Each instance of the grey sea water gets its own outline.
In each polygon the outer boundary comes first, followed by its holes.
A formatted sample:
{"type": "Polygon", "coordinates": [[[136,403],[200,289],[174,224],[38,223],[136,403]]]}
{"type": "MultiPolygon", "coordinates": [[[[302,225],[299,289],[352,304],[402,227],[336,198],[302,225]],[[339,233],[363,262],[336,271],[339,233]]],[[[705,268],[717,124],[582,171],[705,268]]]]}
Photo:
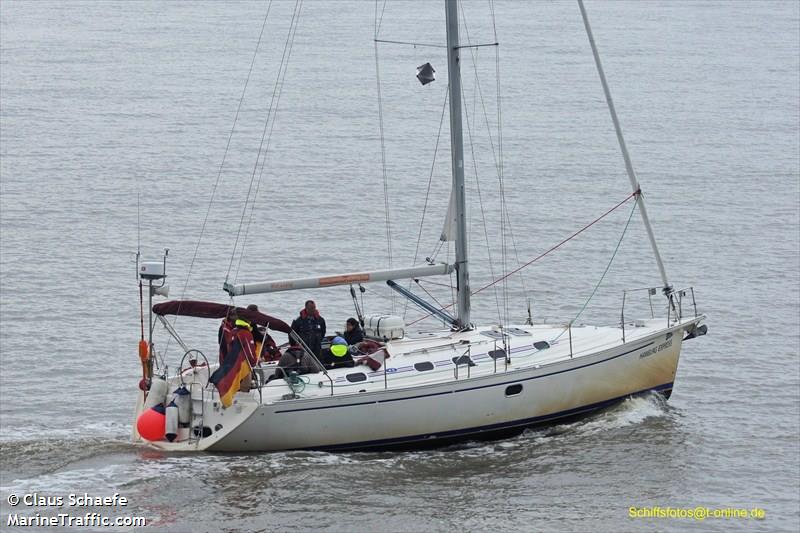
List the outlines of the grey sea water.
{"type": "MultiPolygon", "coordinates": [[[[596,38],[672,283],[696,288],[699,310],[708,314],[709,335],[685,344],[673,395],[667,404],[657,396],[636,399],[582,421],[525,433],[517,438],[413,453],[166,455],[129,444],[138,378],[139,306],[133,259],[139,239],[144,256],[156,259],[166,247],[171,296],[225,301],[221,286],[226,277],[246,281],[382,267],[389,264],[374,49],[375,3],[304,1],[285,77],[257,194],[251,180],[295,2],[273,2],[217,187],[217,176],[267,8],[267,2],[2,2],[0,10],[0,531],[23,530],[7,524],[9,514],[53,516],[66,508],[8,505],[8,495],[122,494],[129,506],[89,510],[148,518],[148,531],[435,531],[470,530],[573,531],[798,531],[800,516],[800,14],[797,2],[586,2],[596,38]],[[630,518],[629,507],[764,509],[764,520],[630,518]],[[256,209],[243,212],[248,191],[256,209]],[[197,246],[213,190],[210,216],[197,246]]],[[[536,256],[631,193],[577,7],[573,2],[495,2],[500,68],[490,46],[464,57],[464,107],[471,124],[467,144],[473,286],[536,256]],[[503,183],[516,246],[502,247],[500,194],[492,149],[498,147],[496,75],[499,71],[502,117],[503,183]]],[[[432,164],[446,86],[446,60],[442,49],[381,44],[379,54],[393,265],[411,264],[422,223],[418,260],[433,253],[446,208],[450,161],[446,119],[439,151],[432,164]],[[415,68],[430,60],[440,79],[424,88],[414,79],[415,68]]],[[[535,319],[566,322],[576,316],[606,267],[629,213],[628,204],[564,247],[525,270],[525,290],[516,277],[495,293],[488,289],[474,300],[475,320],[496,323],[507,300],[509,320],[524,321],[528,299],[535,319]]],[[[659,285],[658,274],[637,214],[608,273],[579,321],[612,324],[618,321],[623,288],[659,285]]],[[[381,39],[430,43],[444,42],[442,4],[392,1],[379,5],[381,39]]],[[[308,296],[315,298],[333,330],[354,312],[345,288],[240,299],[290,320],[308,296]]],[[[473,43],[495,42],[489,4],[466,1],[462,35],[473,43]]],[[[182,318],[176,326],[191,345],[213,354],[216,325],[182,318]]],[[[381,287],[368,287],[367,313],[404,309],[381,287]]],[[[156,343],[174,369],[181,351],[158,330],[156,343]]],[[[647,317],[647,301],[641,299],[625,312],[647,317]]],[[[449,290],[429,285],[436,298],[449,303],[449,290]]]]}

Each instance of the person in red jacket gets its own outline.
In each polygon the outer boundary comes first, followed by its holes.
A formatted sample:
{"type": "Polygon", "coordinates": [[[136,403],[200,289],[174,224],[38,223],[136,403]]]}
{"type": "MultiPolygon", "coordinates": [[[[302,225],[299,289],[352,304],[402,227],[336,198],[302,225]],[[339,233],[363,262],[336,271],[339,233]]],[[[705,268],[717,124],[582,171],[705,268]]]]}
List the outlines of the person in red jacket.
{"type": "MultiPolygon", "coordinates": [[[[238,352],[240,349],[247,361],[251,369],[257,367],[258,361],[255,343],[252,331],[253,327],[250,322],[239,317],[235,322],[235,327],[233,331],[233,340],[229,349],[230,352],[238,352]]],[[[241,382],[240,390],[243,392],[249,391],[251,386],[251,372],[248,372],[241,382]]]]}
{"type": "Polygon", "coordinates": [[[235,322],[235,327],[233,331],[233,340],[231,344],[232,349],[235,347],[233,343],[238,342],[241,349],[244,353],[251,367],[255,367],[258,361],[255,349],[255,343],[252,331],[253,331],[253,327],[250,322],[244,319],[238,318],[235,322]]]}
{"type": "Polygon", "coordinates": [[[252,377],[252,369],[257,363],[255,348],[255,344],[252,333],[252,326],[248,320],[237,318],[232,331],[232,338],[223,362],[210,377],[210,382],[214,384],[219,392],[221,404],[225,407],[230,407],[237,392],[247,392],[251,389],[252,377]]]}
{"type": "Polygon", "coordinates": [[[292,323],[291,327],[302,339],[311,351],[316,357],[320,356],[322,341],[326,333],[326,323],[324,319],[320,314],[313,299],[305,302],[305,307],[301,310],[299,315],[292,323]]]}
{"type": "Polygon", "coordinates": [[[233,334],[237,317],[236,311],[235,307],[230,307],[228,311],[228,315],[223,319],[218,332],[219,354],[219,363],[221,366],[229,350],[231,343],[233,340],[233,334]]]}
{"type": "MultiPolygon", "coordinates": [[[[264,362],[277,361],[281,358],[281,352],[273,338],[269,334],[266,327],[256,325],[253,327],[252,332],[256,345],[256,354],[260,352],[261,358],[264,362]]],[[[257,304],[248,304],[247,310],[259,312],[257,304]]]]}

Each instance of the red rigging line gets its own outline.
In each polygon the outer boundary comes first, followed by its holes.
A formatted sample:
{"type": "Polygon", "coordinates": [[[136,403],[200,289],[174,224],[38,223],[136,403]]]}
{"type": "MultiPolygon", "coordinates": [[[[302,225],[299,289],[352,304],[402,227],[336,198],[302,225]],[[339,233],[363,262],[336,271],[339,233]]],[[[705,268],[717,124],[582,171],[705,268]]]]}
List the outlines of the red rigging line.
{"type": "MultiPolygon", "coordinates": [[[[554,251],[588,229],[595,224],[619,208],[633,198],[641,193],[641,189],[636,190],[621,201],[588,224],[528,262],[509,272],[503,276],[472,292],[471,295],[475,295],[489,288],[513,275],[554,251]]],[[[421,321],[432,316],[432,312],[408,324],[409,326],[421,321]]],[[[453,306],[453,303],[441,308],[442,311],[453,306]]]]}

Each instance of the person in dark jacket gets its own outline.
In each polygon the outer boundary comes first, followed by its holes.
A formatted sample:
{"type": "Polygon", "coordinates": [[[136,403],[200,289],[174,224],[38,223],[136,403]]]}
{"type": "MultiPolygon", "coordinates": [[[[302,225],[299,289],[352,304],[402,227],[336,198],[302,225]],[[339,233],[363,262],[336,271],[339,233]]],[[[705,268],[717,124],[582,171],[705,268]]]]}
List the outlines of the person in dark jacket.
{"type": "Polygon", "coordinates": [[[267,382],[284,377],[294,370],[298,375],[319,372],[317,364],[313,361],[312,357],[305,352],[300,345],[294,338],[290,336],[289,345],[281,357],[278,363],[278,367],[272,377],[271,375],[267,382]]]}
{"type": "Polygon", "coordinates": [[[359,322],[354,318],[352,317],[347,319],[345,329],[345,331],[342,336],[347,342],[351,346],[356,344],[364,340],[364,333],[360,326],[359,322]]]}
{"type": "Polygon", "coordinates": [[[307,300],[298,317],[292,323],[291,327],[302,339],[315,356],[320,357],[321,344],[326,332],[326,324],[324,319],[319,313],[313,300],[307,300]]]}
{"type": "MultiPolygon", "coordinates": [[[[272,337],[267,331],[267,328],[263,326],[255,326],[252,332],[256,346],[256,353],[260,355],[261,359],[267,362],[277,361],[281,358],[281,353],[276,343],[272,337]]],[[[256,304],[251,304],[246,307],[248,311],[260,312],[256,304]]]]}
{"type": "Polygon", "coordinates": [[[355,363],[350,352],[349,346],[344,338],[337,336],[332,341],[330,347],[322,351],[321,360],[326,369],[331,369],[343,367],[354,367],[355,363]]]}

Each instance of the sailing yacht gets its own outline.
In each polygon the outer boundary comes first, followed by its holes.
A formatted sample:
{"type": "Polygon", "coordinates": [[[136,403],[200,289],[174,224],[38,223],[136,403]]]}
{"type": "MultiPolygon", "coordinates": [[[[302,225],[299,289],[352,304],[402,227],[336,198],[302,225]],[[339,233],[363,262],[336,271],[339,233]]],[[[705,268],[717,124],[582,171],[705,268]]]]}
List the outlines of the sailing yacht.
{"type": "MultiPolygon", "coordinates": [[[[164,450],[225,452],[309,449],[334,451],[437,446],[464,439],[495,438],[517,433],[531,426],[561,421],[605,408],[632,396],[655,392],[668,399],[673,389],[683,342],[705,334],[704,316],[697,312],[693,288],[677,289],[670,285],[648,218],[641,190],[630,161],[583,3],[578,1],[632,187],[629,200],[635,201],[649,238],[664,285],[646,290],[648,297],[663,293],[665,316],[634,321],[621,310],[619,326],[523,324],[478,325],[471,321],[471,311],[462,128],[460,55],[468,46],[459,41],[458,0],[444,0],[446,21],[452,181],[451,202],[455,262],[429,263],[408,268],[332,274],[308,278],[223,284],[230,298],[281,291],[384,282],[446,325],[434,330],[413,330],[398,316],[367,317],[364,329],[373,347],[356,358],[356,366],[328,369],[301,343],[320,371],[299,375],[284,371],[274,380],[278,362],[262,362],[247,370],[245,379],[253,384],[224,399],[211,378],[220,367],[200,350],[189,347],[164,317],[171,315],[224,319],[235,305],[179,300],[153,305],[152,299],[163,283],[165,262],[139,264],[140,280],[149,288],[150,342],[144,340],[144,326],[140,351],[144,372],[137,403],[132,439],[164,450]],[[456,277],[457,298],[453,312],[423,300],[394,281],[452,274],[456,277]],[[152,330],[159,320],[186,351],[175,373],[167,374],[152,354],[152,330]]],[[[235,309],[251,323],[301,339],[283,320],[248,309],[235,309]]]]}

